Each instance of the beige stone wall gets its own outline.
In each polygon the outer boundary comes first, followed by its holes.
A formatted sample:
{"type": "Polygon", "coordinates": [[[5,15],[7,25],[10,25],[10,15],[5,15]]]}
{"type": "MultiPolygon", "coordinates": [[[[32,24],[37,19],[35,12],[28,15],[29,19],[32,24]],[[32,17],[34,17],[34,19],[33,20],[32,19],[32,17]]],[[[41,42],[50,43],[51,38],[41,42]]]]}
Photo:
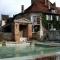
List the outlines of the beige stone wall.
{"type": "Polygon", "coordinates": [[[32,24],[29,24],[28,27],[28,39],[32,38],[32,24]]]}
{"type": "Polygon", "coordinates": [[[19,28],[19,24],[18,23],[14,23],[14,34],[13,32],[14,36],[14,40],[17,42],[20,42],[20,35],[19,28]]]}

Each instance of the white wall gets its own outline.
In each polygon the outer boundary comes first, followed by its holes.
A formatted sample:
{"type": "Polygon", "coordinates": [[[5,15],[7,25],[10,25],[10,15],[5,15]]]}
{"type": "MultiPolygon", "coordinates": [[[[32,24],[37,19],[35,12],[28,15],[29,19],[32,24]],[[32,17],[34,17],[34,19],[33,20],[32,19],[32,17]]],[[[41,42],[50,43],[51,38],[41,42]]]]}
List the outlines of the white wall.
{"type": "Polygon", "coordinates": [[[5,21],[0,21],[2,22],[2,26],[6,25],[5,24],[5,21]]]}

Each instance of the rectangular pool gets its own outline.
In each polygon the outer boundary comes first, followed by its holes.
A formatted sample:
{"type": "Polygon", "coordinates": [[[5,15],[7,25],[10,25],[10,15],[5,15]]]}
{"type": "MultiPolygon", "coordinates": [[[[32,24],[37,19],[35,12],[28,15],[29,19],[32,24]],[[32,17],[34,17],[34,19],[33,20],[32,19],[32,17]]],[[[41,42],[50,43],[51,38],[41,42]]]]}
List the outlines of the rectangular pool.
{"type": "Polygon", "coordinates": [[[54,52],[52,53],[56,52],[60,52],[60,47],[56,47],[44,46],[30,46],[24,47],[20,46],[22,47],[16,46],[18,47],[14,46],[16,47],[10,47],[2,46],[4,47],[0,47],[0,59],[8,58],[19,57],[31,56],[41,54],[46,54],[50,53],[54,52]]]}

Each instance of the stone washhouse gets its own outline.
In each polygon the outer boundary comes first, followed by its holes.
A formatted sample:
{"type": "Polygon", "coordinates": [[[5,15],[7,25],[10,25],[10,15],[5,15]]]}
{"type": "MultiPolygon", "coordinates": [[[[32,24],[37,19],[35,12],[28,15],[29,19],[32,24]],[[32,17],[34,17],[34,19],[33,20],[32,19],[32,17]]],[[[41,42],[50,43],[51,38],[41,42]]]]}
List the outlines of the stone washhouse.
{"type": "Polygon", "coordinates": [[[14,20],[13,28],[14,30],[13,29],[14,40],[17,42],[19,42],[23,40],[24,41],[25,40],[29,40],[32,36],[32,22],[30,20],[23,18],[21,19],[14,20]]]}

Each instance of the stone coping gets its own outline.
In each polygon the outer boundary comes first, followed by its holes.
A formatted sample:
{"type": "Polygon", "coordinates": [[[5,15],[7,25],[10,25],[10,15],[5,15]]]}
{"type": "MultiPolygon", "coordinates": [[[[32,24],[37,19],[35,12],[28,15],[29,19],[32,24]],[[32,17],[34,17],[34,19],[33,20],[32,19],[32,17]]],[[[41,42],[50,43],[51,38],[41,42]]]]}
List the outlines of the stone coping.
{"type": "Polygon", "coordinates": [[[53,43],[49,42],[35,42],[35,44],[40,45],[45,45],[50,46],[54,47],[52,46],[56,47],[60,47],[60,43],[56,43],[52,42],[53,43]]]}
{"type": "Polygon", "coordinates": [[[30,56],[20,57],[9,58],[1,59],[0,60],[36,60],[38,58],[42,58],[47,57],[45,58],[51,57],[55,57],[59,55],[55,53],[48,53],[50,54],[46,54],[38,55],[34,55],[30,56]]]}
{"type": "Polygon", "coordinates": [[[59,54],[57,53],[49,53],[47,54],[35,55],[34,58],[40,58],[52,56],[57,56],[59,54]]]}
{"type": "MultiPolygon", "coordinates": [[[[31,42],[23,41],[22,41],[18,43],[19,42],[7,42],[6,40],[6,44],[21,44],[25,42],[25,43],[29,43],[31,42]]],[[[0,42],[1,45],[3,43],[1,42],[0,42]]]]}
{"type": "MultiPolygon", "coordinates": [[[[14,47],[23,45],[25,46],[29,46],[31,44],[27,42],[15,43],[17,42],[6,42],[6,47],[14,47]],[[24,44],[25,44],[26,45],[24,45],[24,44]]],[[[2,41],[0,44],[0,47],[2,47],[2,41]]]]}

